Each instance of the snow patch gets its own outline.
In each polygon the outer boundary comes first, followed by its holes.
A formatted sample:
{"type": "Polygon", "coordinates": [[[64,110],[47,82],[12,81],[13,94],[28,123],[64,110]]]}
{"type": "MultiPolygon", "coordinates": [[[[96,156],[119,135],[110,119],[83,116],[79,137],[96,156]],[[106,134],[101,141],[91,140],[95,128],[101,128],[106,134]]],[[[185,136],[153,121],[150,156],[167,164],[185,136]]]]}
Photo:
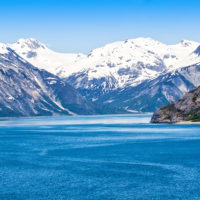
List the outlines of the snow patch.
{"type": "Polygon", "coordinates": [[[6,45],[2,43],[0,43],[0,54],[4,54],[8,53],[7,45],[6,45]]]}

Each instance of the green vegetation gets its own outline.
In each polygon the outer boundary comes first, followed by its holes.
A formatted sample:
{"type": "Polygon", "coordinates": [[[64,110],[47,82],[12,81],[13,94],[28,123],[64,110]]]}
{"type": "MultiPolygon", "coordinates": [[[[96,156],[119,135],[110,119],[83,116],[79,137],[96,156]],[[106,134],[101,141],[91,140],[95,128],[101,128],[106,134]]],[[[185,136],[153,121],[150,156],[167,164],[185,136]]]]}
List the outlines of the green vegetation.
{"type": "Polygon", "coordinates": [[[196,115],[189,116],[187,119],[188,121],[199,122],[200,122],[200,114],[194,114],[196,115]]]}
{"type": "Polygon", "coordinates": [[[199,113],[200,109],[200,108],[193,110],[186,116],[188,116],[187,119],[188,121],[199,122],[200,122],[200,111],[199,113]]]}

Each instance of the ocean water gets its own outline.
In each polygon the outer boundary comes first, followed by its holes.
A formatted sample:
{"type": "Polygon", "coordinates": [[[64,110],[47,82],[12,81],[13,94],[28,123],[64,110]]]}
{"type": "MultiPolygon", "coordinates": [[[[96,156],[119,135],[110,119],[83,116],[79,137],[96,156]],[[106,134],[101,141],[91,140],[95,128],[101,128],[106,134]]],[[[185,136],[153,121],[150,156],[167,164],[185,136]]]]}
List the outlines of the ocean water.
{"type": "Polygon", "coordinates": [[[200,200],[200,125],[183,125],[151,124],[149,123],[151,115],[105,115],[103,116],[48,117],[34,118],[4,119],[0,119],[0,200],[116,200],[200,200]]]}

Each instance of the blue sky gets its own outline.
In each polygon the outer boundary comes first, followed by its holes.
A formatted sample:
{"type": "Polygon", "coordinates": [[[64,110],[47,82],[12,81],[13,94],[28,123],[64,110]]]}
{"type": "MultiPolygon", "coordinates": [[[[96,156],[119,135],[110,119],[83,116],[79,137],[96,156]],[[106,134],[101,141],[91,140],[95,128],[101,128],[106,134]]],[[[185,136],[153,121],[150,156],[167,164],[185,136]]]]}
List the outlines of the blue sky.
{"type": "Polygon", "coordinates": [[[27,38],[32,37],[37,39],[46,44],[51,48],[60,52],[79,52],[88,53],[91,49],[102,46],[107,43],[115,41],[138,37],[151,37],[165,43],[170,44],[177,43],[183,39],[194,40],[200,42],[200,0],[95,0],[19,0],[5,0],[0,2],[0,25],[1,29],[0,36],[0,42],[7,43],[13,42],[19,38],[27,38]]]}

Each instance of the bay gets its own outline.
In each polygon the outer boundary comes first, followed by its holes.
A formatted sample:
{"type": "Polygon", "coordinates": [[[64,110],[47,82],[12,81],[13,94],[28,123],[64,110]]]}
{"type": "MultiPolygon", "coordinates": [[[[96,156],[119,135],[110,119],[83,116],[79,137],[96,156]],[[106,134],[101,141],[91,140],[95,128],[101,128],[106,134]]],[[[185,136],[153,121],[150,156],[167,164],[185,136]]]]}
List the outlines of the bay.
{"type": "Polygon", "coordinates": [[[152,114],[140,114],[138,115],[117,115],[83,116],[45,117],[31,118],[5,118],[0,120],[0,200],[7,200],[11,199],[22,200],[36,200],[40,199],[61,200],[105,200],[109,199],[118,200],[172,200],[176,199],[185,200],[193,200],[200,199],[200,125],[185,125],[153,124],[149,123],[152,114]]]}

